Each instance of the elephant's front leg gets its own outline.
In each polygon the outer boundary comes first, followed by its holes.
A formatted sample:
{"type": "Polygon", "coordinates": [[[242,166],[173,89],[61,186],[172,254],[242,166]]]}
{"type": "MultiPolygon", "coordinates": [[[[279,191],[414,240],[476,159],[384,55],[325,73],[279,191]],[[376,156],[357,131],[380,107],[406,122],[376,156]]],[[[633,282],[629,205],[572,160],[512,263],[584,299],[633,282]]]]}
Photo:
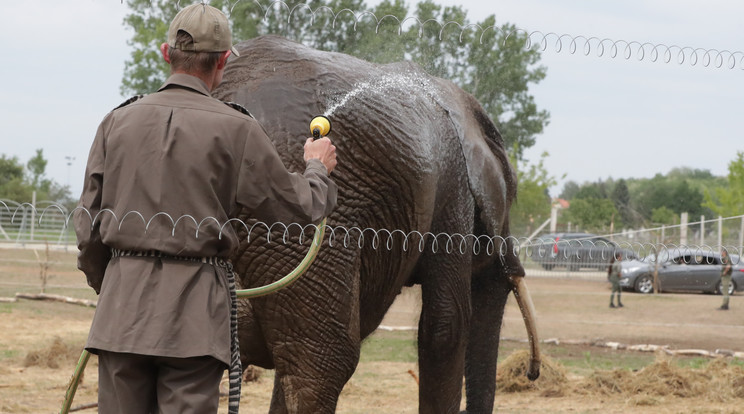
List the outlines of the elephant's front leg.
{"type": "Polygon", "coordinates": [[[422,286],[422,309],[419,325],[418,345],[420,378],[419,403],[419,413],[458,413],[462,396],[462,382],[470,316],[470,256],[456,253],[432,255],[425,259],[426,265],[421,274],[422,286]]]}
{"type": "Polygon", "coordinates": [[[474,274],[471,280],[472,300],[472,315],[465,370],[466,384],[466,414],[489,414],[493,412],[496,383],[496,372],[501,330],[504,308],[511,290],[511,286],[507,278],[498,269],[496,264],[474,274]]]}
{"type": "Polygon", "coordinates": [[[307,414],[311,413],[326,414],[335,413],[338,399],[344,385],[352,375],[358,361],[358,347],[355,353],[351,347],[339,349],[332,345],[324,344],[314,344],[312,348],[316,354],[301,356],[298,361],[287,360],[281,364],[277,363],[277,367],[270,411],[273,414],[307,414]]]}

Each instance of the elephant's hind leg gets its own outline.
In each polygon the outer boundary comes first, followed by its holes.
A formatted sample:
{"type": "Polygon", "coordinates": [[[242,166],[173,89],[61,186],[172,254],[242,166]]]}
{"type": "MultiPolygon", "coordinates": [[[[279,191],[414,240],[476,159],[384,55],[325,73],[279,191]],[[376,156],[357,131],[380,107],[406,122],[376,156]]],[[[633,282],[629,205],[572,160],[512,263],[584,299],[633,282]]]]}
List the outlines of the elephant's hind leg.
{"type": "Polygon", "coordinates": [[[418,346],[420,375],[419,408],[420,413],[458,413],[462,397],[462,382],[470,314],[470,256],[457,253],[442,253],[434,255],[430,255],[425,259],[426,265],[421,268],[422,294],[422,309],[419,325],[418,346]]]}

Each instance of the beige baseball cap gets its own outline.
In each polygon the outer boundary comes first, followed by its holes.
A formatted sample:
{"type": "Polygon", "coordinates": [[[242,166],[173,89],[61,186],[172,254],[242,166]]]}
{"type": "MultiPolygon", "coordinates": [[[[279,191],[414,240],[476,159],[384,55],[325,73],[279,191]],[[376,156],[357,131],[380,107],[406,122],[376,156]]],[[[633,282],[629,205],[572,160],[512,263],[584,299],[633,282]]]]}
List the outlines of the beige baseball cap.
{"type": "Polygon", "coordinates": [[[168,43],[170,47],[186,51],[203,52],[220,52],[231,50],[233,55],[239,56],[238,51],[233,47],[231,33],[227,17],[218,9],[204,3],[196,3],[179,11],[171,23],[168,33],[168,43]],[[183,30],[193,37],[193,45],[176,44],[178,30],[183,30]]]}

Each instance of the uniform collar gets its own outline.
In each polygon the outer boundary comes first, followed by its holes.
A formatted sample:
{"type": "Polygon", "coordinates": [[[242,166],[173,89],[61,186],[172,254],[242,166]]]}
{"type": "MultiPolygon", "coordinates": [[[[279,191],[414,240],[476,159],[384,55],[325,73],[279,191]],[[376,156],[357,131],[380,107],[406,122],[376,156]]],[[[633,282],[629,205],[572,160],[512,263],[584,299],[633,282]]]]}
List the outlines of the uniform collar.
{"type": "Polygon", "coordinates": [[[205,82],[197,77],[190,75],[181,73],[171,74],[158,91],[161,91],[172,86],[178,86],[190,89],[206,96],[211,96],[209,91],[205,82]]]}

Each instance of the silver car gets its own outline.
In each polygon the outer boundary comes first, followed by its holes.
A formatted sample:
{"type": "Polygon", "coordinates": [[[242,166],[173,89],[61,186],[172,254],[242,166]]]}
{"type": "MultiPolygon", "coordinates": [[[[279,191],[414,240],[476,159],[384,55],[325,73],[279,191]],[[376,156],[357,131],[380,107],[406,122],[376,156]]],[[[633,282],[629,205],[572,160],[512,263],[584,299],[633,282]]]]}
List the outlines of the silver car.
{"type": "MultiPolygon", "coordinates": [[[[641,260],[622,261],[622,275],[620,281],[620,287],[627,289],[631,289],[641,293],[653,293],[653,272],[658,269],[659,291],[698,291],[721,294],[721,254],[716,252],[687,249],[661,250],[658,259],[658,267],[656,258],[653,254],[641,260]]],[[[730,255],[733,267],[732,282],[729,288],[729,294],[744,290],[744,266],[739,256],[730,255]]]]}

